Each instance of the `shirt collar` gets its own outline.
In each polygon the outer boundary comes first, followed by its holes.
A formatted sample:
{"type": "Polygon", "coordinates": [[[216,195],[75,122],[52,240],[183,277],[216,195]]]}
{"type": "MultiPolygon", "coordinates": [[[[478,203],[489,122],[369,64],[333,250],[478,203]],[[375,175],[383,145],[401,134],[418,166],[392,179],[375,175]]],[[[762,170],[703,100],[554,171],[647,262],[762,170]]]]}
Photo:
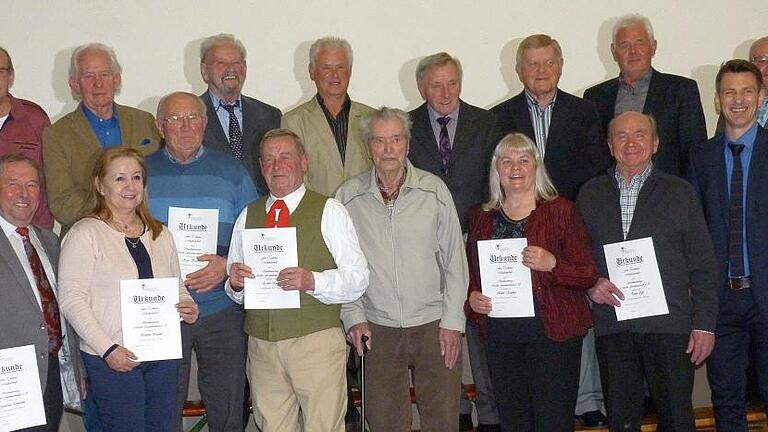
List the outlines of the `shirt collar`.
{"type": "Polygon", "coordinates": [[[306,188],[303,183],[299,188],[283,197],[279,198],[276,197],[270,193],[269,197],[267,198],[266,203],[265,210],[268,211],[274,202],[279,199],[283,200],[288,208],[289,213],[293,213],[296,209],[301,201],[306,192],[306,188]]]}
{"type": "Polygon", "coordinates": [[[635,175],[631,178],[629,182],[626,182],[623,176],[618,169],[614,169],[614,176],[620,188],[630,186],[639,180],[641,186],[645,182],[650,175],[653,169],[653,163],[649,161],[649,162],[645,169],[640,173],[635,175]]]}
{"type": "Polygon", "coordinates": [[[648,87],[653,73],[652,67],[643,77],[636,81],[634,85],[630,85],[624,78],[620,73],[619,77],[619,83],[622,85],[632,89],[639,87],[648,87]]]}
{"type": "MultiPolygon", "coordinates": [[[[12,235],[16,235],[16,229],[17,227],[5,219],[4,217],[0,216],[0,226],[5,234],[9,239],[12,235]]],[[[31,234],[32,230],[31,225],[27,225],[31,234]]]]}
{"type": "Polygon", "coordinates": [[[182,164],[172,155],[168,149],[166,144],[166,146],[163,146],[163,150],[170,161],[175,164],[183,165],[187,165],[198,160],[204,154],[205,150],[205,146],[202,144],[194,156],[191,161],[186,164],[182,164]]]}
{"type": "Polygon", "coordinates": [[[726,146],[730,142],[742,144],[747,148],[751,148],[753,146],[757,136],[758,123],[756,121],[748,130],[738,137],[732,138],[727,136],[728,133],[724,134],[726,146]]]}
{"type": "MultiPolygon", "coordinates": [[[[214,93],[209,90],[209,96],[210,94],[212,104],[216,111],[218,111],[221,107],[222,109],[221,104],[224,103],[221,98],[220,98],[214,94],[214,93]]],[[[240,94],[236,100],[236,102],[241,102],[234,108],[237,110],[242,111],[242,103],[241,96],[240,94]]]]}
{"type": "Polygon", "coordinates": [[[446,117],[450,117],[452,123],[456,124],[458,117],[461,103],[459,103],[456,108],[456,109],[451,112],[447,115],[443,115],[439,113],[430,106],[432,105],[427,104],[427,108],[429,115],[431,123],[437,123],[437,118],[446,117]]]}
{"type": "Polygon", "coordinates": [[[529,107],[533,106],[538,108],[543,109],[554,106],[558,93],[558,89],[556,89],[552,100],[549,105],[545,106],[546,107],[541,107],[538,102],[534,95],[526,89],[524,91],[526,97],[527,103],[529,107]]]}
{"type": "Polygon", "coordinates": [[[105,124],[109,125],[115,123],[119,121],[118,112],[116,106],[113,101],[113,108],[111,117],[107,119],[103,119],[98,116],[86,106],[81,102],[80,106],[90,124],[95,125],[101,124],[105,124]]]}

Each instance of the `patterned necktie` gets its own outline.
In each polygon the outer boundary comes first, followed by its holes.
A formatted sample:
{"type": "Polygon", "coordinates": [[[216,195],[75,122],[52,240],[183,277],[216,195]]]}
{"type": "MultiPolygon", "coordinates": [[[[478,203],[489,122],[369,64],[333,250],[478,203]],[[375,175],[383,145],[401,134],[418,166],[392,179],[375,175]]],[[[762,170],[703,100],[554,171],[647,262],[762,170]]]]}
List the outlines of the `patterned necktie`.
{"type": "Polygon", "coordinates": [[[768,97],[766,97],[764,102],[762,106],[758,108],[758,113],[757,120],[760,125],[761,126],[765,128],[767,123],[768,123],[768,97]]]}
{"type": "Polygon", "coordinates": [[[745,145],[730,142],[728,145],[733,155],[733,167],[731,175],[730,190],[729,217],[729,254],[730,270],[731,276],[736,277],[745,276],[743,245],[743,232],[744,228],[743,219],[743,170],[740,155],[745,145]]]}
{"type": "Polygon", "coordinates": [[[235,109],[240,106],[240,101],[238,100],[231,104],[226,104],[221,101],[220,106],[226,110],[229,114],[229,139],[232,153],[237,159],[242,160],[243,158],[243,138],[241,129],[236,115],[235,114],[235,109]]]}
{"type": "Polygon", "coordinates": [[[288,227],[290,224],[290,216],[288,208],[283,199],[277,199],[272,205],[267,215],[266,223],[267,227],[288,227]]]}
{"type": "Polygon", "coordinates": [[[49,342],[48,347],[49,354],[56,355],[62,344],[62,334],[60,316],[58,305],[55,295],[46,276],[39,256],[29,238],[29,229],[26,227],[17,227],[16,232],[21,236],[26,254],[35,279],[40,298],[43,315],[47,326],[48,338],[49,342]]]}
{"type": "Polygon", "coordinates": [[[451,151],[451,145],[450,138],[447,126],[451,119],[450,117],[446,116],[435,119],[441,126],[439,137],[438,148],[442,164],[442,171],[444,175],[448,175],[448,166],[450,161],[451,151]]]}

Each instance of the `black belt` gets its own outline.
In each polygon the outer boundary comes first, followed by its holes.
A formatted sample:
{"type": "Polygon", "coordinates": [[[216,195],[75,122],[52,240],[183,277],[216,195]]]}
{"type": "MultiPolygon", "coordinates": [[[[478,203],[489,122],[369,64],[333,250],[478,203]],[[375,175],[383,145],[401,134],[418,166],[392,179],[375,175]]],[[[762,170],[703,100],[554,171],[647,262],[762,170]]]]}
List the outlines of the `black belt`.
{"type": "Polygon", "coordinates": [[[728,279],[728,287],[732,290],[739,290],[746,289],[751,287],[751,276],[745,276],[743,277],[732,277],[728,279]]]}

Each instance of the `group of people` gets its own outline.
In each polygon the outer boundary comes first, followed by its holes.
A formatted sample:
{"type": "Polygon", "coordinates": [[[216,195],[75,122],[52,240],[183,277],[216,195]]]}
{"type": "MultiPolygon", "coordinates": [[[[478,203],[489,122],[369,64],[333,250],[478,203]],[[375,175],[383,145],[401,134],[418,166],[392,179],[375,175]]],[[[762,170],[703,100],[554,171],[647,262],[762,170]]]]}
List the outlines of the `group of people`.
{"type": "Polygon", "coordinates": [[[768,314],[768,297],[762,293],[768,214],[762,185],[768,186],[768,134],[762,127],[768,117],[768,36],[751,46],[749,60],[727,60],[717,73],[715,101],[722,130],[709,142],[696,81],[652,69],[657,44],[649,19],[630,14],[615,22],[611,47],[621,75],[586,90],[582,99],[558,88],[564,58],[558,41],[543,33],[526,37],[519,45],[514,65],[525,90],[488,111],[463,102],[461,61],[442,51],[421,59],[414,78],[425,103],[410,112],[351,101],[348,91],[354,57],[349,42],[332,36],[316,40],[309,50],[308,72],[318,91],[314,98],[286,113],[241,93],[247,72],[246,47],[231,34],[206,37],[200,48],[200,73],[208,88],[202,95],[174,91],[160,99],[156,116],[115,102],[123,74],[113,49],[95,42],[73,50],[68,83],[80,105],[52,125],[40,106],[9,94],[15,73],[9,52],[0,48],[0,155],[0,290],[4,299],[0,319],[0,348],[35,345],[47,424],[26,431],[58,431],[63,406],[81,407],[88,431],[181,431],[193,352],[210,431],[242,431],[248,421],[247,399],[252,402],[254,422],[261,431],[344,431],[348,403],[346,345],[365,358],[367,422],[372,431],[411,431],[410,385],[414,385],[422,431],[459,431],[468,411],[462,397],[462,338],[465,334],[477,396],[478,431],[572,431],[575,417],[600,412],[604,392],[610,430],[640,431],[646,386],[658,412],[660,431],[695,431],[691,398],[695,368],[706,362],[718,431],[746,431],[746,368],[752,363],[763,400],[768,402],[768,314]],[[178,279],[182,359],[141,362],[122,341],[120,281],[168,277],[178,279]],[[245,281],[257,276],[245,260],[244,229],[295,226],[299,265],[279,271],[278,287],[300,292],[298,309],[243,309],[245,281]],[[626,295],[610,278],[604,245],[651,239],[668,312],[636,319],[616,319],[626,295]],[[534,315],[521,318],[490,317],[495,306],[481,278],[478,241],[526,238],[520,260],[531,272],[534,315]],[[168,224],[172,207],[218,211],[217,253],[199,255],[200,269],[183,276],[168,224]],[[61,245],[52,230],[55,218],[61,226],[61,245]]]}

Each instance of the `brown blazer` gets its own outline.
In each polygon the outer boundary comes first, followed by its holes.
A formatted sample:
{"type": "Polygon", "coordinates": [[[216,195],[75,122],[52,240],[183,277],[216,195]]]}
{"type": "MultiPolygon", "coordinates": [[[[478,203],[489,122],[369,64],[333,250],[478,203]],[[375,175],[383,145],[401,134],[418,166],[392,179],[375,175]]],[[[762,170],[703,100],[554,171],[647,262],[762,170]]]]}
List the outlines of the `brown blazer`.
{"type": "Polygon", "coordinates": [[[345,160],[343,166],[336,142],[327,120],[316,98],[315,96],[307,102],[284,114],[281,121],[282,127],[290,129],[300,137],[307,151],[309,163],[308,171],[305,177],[305,183],[308,188],[326,196],[332,196],[338,187],[347,180],[369,169],[371,165],[367,145],[362,139],[359,127],[362,116],[372,111],[372,107],[352,101],[350,109],[348,133],[345,160]]]}
{"type": "MultiPolygon", "coordinates": [[[[92,170],[102,148],[79,105],[75,110],[61,118],[45,130],[43,136],[43,155],[49,205],[54,216],[62,225],[64,231],[92,208],[89,196],[91,183],[92,170]]],[[[154,117],[149,113],[130,107],[115,104],[121,129],[122,146],[133,147],[147,155],[160,148],[160,135],[155,124],[154,117]]]]}

